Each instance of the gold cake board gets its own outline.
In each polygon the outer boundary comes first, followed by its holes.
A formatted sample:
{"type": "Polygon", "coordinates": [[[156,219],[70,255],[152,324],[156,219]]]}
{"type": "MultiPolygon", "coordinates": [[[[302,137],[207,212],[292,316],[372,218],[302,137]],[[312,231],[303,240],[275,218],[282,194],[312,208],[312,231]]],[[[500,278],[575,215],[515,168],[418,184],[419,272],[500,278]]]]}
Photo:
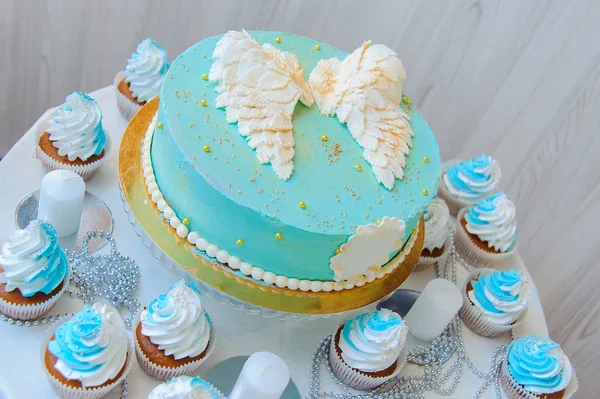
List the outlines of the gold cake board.
{"type": "Polygon", "coordinates": [[[158,108],[158,96],[141,108],[129,123],[123,135],[119,152],[118,170],[123,197],[140,226],[151,240],[177,265],[206,284],[238,300],[248,304],[280,312],[315,315],[325,315],[346,312],[369,305],[385,297],[395,291],[408,277],[415,267],[420,256],[424,240],[424,222],[422,217],[419,223],[418,236],[415,243],[403,262],[387,275],[364,285],[347,290],[326,292],[306,292],[262,284],[235,272],[226,266],[209,260],[193,252],[188,241],[179,237],[172,228],[159,217],[160,213],[146,192],[141,164],[141,144],[150,123],[158,108]]]}

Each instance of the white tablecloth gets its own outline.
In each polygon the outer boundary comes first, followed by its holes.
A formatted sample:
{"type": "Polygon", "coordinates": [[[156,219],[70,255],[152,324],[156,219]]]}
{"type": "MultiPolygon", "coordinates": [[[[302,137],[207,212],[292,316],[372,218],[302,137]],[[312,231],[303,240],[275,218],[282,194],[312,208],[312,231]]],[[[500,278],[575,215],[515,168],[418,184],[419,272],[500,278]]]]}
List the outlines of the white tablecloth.
{"type": "MultiPolygon", "coordinates": [[[[278,354],[288,363],[292,376],[303,396],[308,394],[309,370],[312,355],[317,345],[326,334],[334,331],[341,321],[340,317],[303,322],[266,319],[243,312],[204,296],[203,303],[213,320],[218,334],[218,347],[212,356],[198,371],[201,377],[215,364],[232,356],[245,355],[264,350],[278,354]]],[[[143,305],[168,288],[177,278],[164,269],[143,245],[127,220],[119,194],[117,168],[118,148],[126,123],[117,110],[111,86],[91,93],[98,101],[104,114],[103,125],[112,138],[113,148],[102,168],[87,184],[87,189],[105,202],[113,213],[115,222],[114,237],[121,252],[132,257],[142,270],[138,297],[143,305]]],[[[0,398],[56,398],[45,376],[40,358],[40,342],[46,327],[21,327],[0,322],[0,398]]],[[[34,125],[0,162],[0,239],[12,234],[15,230],[14,211],[18,203],[28,194],[38,189],[45,172],[38,160],[34,158],[34,125]]],[[[498,345],[509,342],[509,334],[492,340],[480,337],[463,326],[467,353],[480,370],[488,371],[490,356],[498,345]]],[[[526,321],[514,334],[520,336],[530,332],[547,336],[547,327],[535,287],[526,321]]],[[[128,379],[131,398],[144,398],[158,382],[150,378],[136,364],[128,379]]],[[[453,398],[471,398],[482,382],[468,370],[464,370],[460,385],[453,398]]],[[[50,314],[73,312],[81,308],[82,302],[64,294],[50,314]]],[[[402,287],[421,290],[433,276],[433,271],[412,274],[402,287]]],[[[402,374],[417,374],[421,372],[419,366],[409,365],[402,374]]],[[[335,390],[324,370],[322,377],[326,390],[335,390]]],[[[515,268],[525,268],[520,257],[515,255],[515,268]]],[[[459,267],[459,283],[467,273],[459,267]]],[[[489,389],[485,397],[495,397],[489,389]]],[[[426,397],[437,398],[437,394],[429,393],[426,397]]],[[[116,392],[110,397],[119,397],[116,392]]]]}

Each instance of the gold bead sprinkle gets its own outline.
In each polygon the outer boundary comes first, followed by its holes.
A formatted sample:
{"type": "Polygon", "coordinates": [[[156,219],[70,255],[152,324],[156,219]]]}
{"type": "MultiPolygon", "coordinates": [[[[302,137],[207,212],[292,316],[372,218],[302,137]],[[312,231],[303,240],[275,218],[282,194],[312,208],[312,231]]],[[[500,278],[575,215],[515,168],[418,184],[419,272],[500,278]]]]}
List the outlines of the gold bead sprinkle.
{"type": "Polygon", "coordinates": [[[321,50],[321,47],[318,43],[315,47],[316,50],[321,50]]]}
{"type": "Polygon", "coordinates": [[[302,209],[304,209],[306,206],[305,202],[301,201],[300,203],[299,201],[299,207],[302,209]]]}
{"type": "Polygon", "coordinates": [[[202,79],[204,80],[208,80],[208,76],[206,73],[202,75],[202,79]]]}
{"type": "Polygon", "coordinates": [[[412,233],[413,235],[417,233],[417,232],[416,228],[412,230],[412,233]]]}
{"type": "Polygon", "coordinates": [[[189,220],[188,218],[184,218],[182,221],[182,222],[184,225],[188,225],[189,224],[189,220]]]}
{"type": "Polygon", "coordinates": [[[210,146],[206,145],[203,147],[204,152],[208,152],[207,153],[211,151],[211,150],[210,146]]]}
{"type": "Polygon", "coordinates": [[[281,240],[282,238],[282,233],[279,232],[275,234],[275,238],[278,240],[281,240]]]}
{"type": "Polygon", "coordinates": [[[380,220],[382,219],[377,219],[376,221],[376,225],[380,225],[382,221],[380,220]]]}
{"type": "Polygon", "coordinates": [[[276,37],[275,42],[277,43],[281,43],[281,38],[280,37],[276,37]]]}
{"type": "Polygon", "coordinates": [[[242,240],[244,239],[238,238],[236,242],[237,245],[239,246],[243,245],[244,241],[242,240]]]}
{"type": "Polygon", "coordinates": [[[358,171],[362,171],[362,166],[360,164],[356,164],[355,167],[356,170],[358,171]]]}
{"type": "Polygon", "coordinates": [[[158,129],[162,129],[163,128],[163,124],[162,123],[158,123],[157,126],[158,129]]]}
{"type": "Polygon", "coordinates": [[[422,194],[427,196],[429,193],[427,189],[423,189],[422,192],[422,194]]]}
{"type": "Polygon", "coordinates": [[[429,158],[426,156],[424,156],[423,159],[424,162],[427,163],[429,162],[429,158]]]}
{"type": "Polygon", "coordinates": [[[328,136],[326,135],[322,135],[321,137],[321,141],[326,142],[328,141],[328,136]]]}
{"type": "Polygon", "coordinates": [[[202,101],[201,99],[201,105],[203,106],[207,106],[207,101],[203,99],[202,101]]]}
{"type": "Polygon", "coordinates": [[[341,252],[342,251],[338,248],[336,248],[335,253],[339,255],[341,252]]]}

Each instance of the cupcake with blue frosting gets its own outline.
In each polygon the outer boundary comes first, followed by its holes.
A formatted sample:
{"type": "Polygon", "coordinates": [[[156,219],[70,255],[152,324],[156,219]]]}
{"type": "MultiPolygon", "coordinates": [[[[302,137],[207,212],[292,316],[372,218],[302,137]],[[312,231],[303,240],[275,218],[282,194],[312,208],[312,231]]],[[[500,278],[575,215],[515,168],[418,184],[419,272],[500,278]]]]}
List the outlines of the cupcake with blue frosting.
{"type": "Polygon", "coordinates": [[[0,311],[8,316],[22,320],[30,320],[41,316],[50,310],[67,288],[69,269],[68,262],[65,254],[58,243],[56,231],[50,224],[39,221],[32,221],[25,229],[17,231],[3,243],[0,258],[0,311]]]}
{"type": "Polygon", "coordinates": [[[497,267],[502,266],[505,260],[515,252],[516,248],[518,235],[515,206],[508,196],[504,192],[500,192],[480,201],[473,206],[463,209],[458,213],[455,237],[456,250],[463,259],[474,267],[497,267]]]}
{"type": "Polygon", "coordinates": [[[137,358],[143,370],[152,377],[164,381],[180,376],[191,373],[208,359],[215,347],[215,334],[210,318],[203,308],[199,292],[182,280],[172,286],[170,290],[155,299],[141,312],[140,319],[136,326],[134,337],[137,358]]]}
{"type": "Polygon", "coordinates": [[[169,62],[167,53],[158,43],[150,39],[144,39],[137,47],[136,51],[131,55],[123,72],[119,72],[115,78],[114,84],[116,92],[117,104],[120,111],[124,118],[130,120],[137,111],[150,100],[159,94],[160,88],[163,80],[169,68],[169,62]]]}
{"type": "Polygon", "coordinates": [[[186,398],[209,399],[226,399],[225,395],[209,383],[197,377],[182,376],[170,380],[159,385],[150,392],[148,399],[177,399],[186,398]]]}
{"type": "Polygon", "coordinates": [[[110,149],[110,144],[108,136],[104,130],[102,122],[102,113],[97,101],[85,93],[75,92],[67,96],[63,105],[51,114],[44,127],[37,138],[37,156],[48,171],[66,169],[78,174],[85,180],[91,178],[104,161],[110,149]]]}
{"type": "Polygon", "coordinates": [[[126,332],[125,325],[119,313],[110,305],[97,303],[92,306],[86,304],[83,309],[66,322],[55,329],[42,347],[42,360],[49,380],[56,393],[64,398],[94,399],[104,397],[125,379],[131,367],[132,351],[131,345],[126,332]]]}
{"type": "Polygon", "coordinates": [[[408,331],[408,326],[397,313],[387,309],[382,309],[374,312],[362,314],[346,321],[337,331],[332,339],[329,354],[329,360],[332,370],[341,381],[348,386],[356,389],[365,390],[373,389],[383,384],[396,376],[406,364],[408,352],[405,344],[408,331]]]}
{"type": "Polygon", "coordinates": [[[476,269],[467,277],[463,290],[463,305],[459,312],[461,318],[470,329],[480,335],[488,337],[494,337],[511,330],[522,321],[526,313],[531,293],[529,282],[523,272],[512,269],[499,271],[491,269],[476,269]]]}
{"type": "Polygon", "coordinates": [[[438,195],[446,201],[452,215],[456,216],[461,208],[472,205],[498,191],[501,175],[501,171],[498,163],[489,156],[485,155],[464,161],[450,161],[444,164],[445,169],[442,175],[441,182],[438,187],[438,195]]]}
{"type": "Polygon", "coordinates": [[[415,270],[423,270],[437,262],[443,262],[451,244],[447,243],[449,232],[448,224],[450,215],[448,207],[443,199],[436,197],[431,202],[426,209],[423,216],[425,224],[425,238],[421,254],[415,270]]]}
{"type": "Polygon", "coordinates": [[[570,362],[559,345],[548,338],[533,335],[529,335],[515,340],[509,345],[500,376],[501,386],[509,399],[567,399],[572,397],[577,389],[577,380],[570,362]]]}

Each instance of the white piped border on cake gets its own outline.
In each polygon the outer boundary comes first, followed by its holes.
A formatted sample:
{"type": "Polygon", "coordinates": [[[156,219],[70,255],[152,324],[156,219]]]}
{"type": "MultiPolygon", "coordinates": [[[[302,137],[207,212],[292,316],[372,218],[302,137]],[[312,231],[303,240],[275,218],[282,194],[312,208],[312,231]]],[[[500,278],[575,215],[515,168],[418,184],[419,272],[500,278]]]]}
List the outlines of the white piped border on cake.
{"type": "Polygon", "coordinates": [[[318,292],[323,291],[327,292],[344,290],[362,286],[386,275],[395,270],[397,266],[403,262],[406,256],[412,249],[418,236],[419,225],[415,228],[415,232],[411,235],[401,251],[377,272],[368,271],[366,275],[351,281],[323,281],[301,280],[284,276],[279,276],[243,261],[204,239],[197,232],[189,230],[176,215],[173,209],[169,207],[157,185],[150,157],[150,149],[157,120],[157,114],[155,114],[142,141],[142,149],[141,162],[147,190],[152,200],[179,237],[186,239],[199,250],[216,259],[221,263],[227,265],[234,270],[238,270],[244,275],[277,287],[295,290],[318,292]]]}

